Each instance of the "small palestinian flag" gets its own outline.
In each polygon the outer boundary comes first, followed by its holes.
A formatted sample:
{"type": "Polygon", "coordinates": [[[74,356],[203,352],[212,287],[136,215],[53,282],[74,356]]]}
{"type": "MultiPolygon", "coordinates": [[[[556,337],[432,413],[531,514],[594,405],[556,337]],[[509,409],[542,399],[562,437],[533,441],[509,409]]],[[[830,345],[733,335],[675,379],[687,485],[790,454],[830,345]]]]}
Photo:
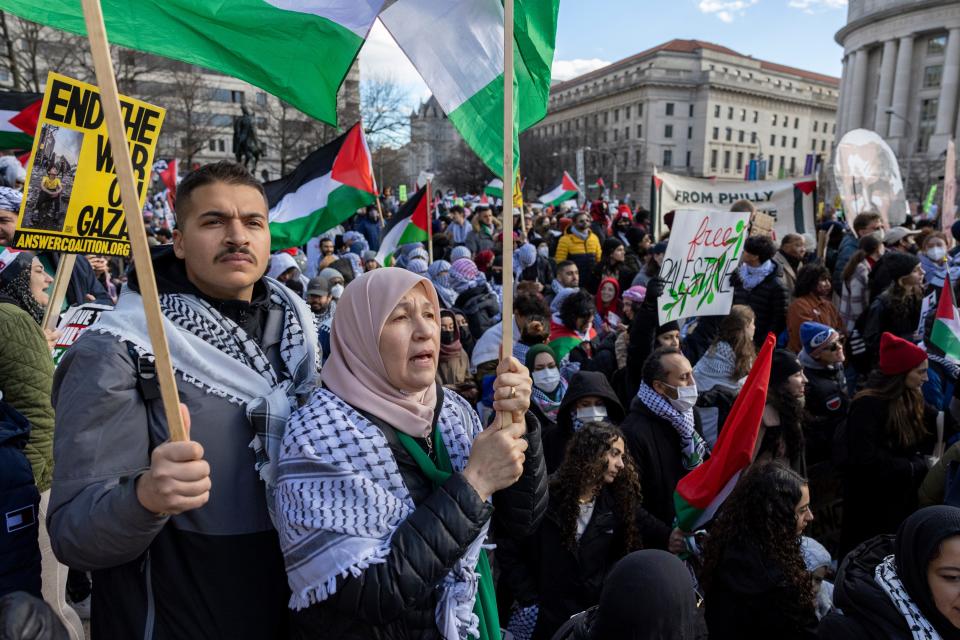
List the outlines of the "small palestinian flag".
{"type": "Polygon", "coordinates": [[[376,259],[382,266],[389,266],[391,259],[399,246],[411,243],[427,241],[430,218],[429,198],[427,196],[427,187],[423,186],[411,196],[387,224],[376,259]]]}
{"type": "Polygon", "coordinates": [[[686,475],[677,485],[674,496],[676,515],[676,527],[685,532],[693,532],[709,521],[732,491],[744,469],[751,464],[767,395],[773,353],[776,342],[774,335],[769,334],[725,422],[710,458],[686,475]]]}
{"type": "Polygon", "coordinates": [[[538,201],[545,205],[558,205],[575,198],[580,191],[579,188],[568,172],[564,172],[561,181],[554,187],[540,197],[538,201]]]}
{"type": "Polygon", "coordinates": [[[0,149],[31,149],[39,116],[42,100],[42,94],[26,92],[6,91],[0,91],[0,149]]]}
{"type": "Polygon", "coordinates": [[[494,178],[484,189],[484,194],[491,197],[502,199],[503,195],[503,184],[502,180],[498,178],[494,178]]]}
{"type": "Polygon", "coordinates": [[[960,361],[960,314],[953,300],[952,285],[948,274],[945,278],[930,338],[931,343],[943,351],[946,356],[956,361],[960,361]]]}
{"type": "Polygon", "coordinates": [[[270,208],[269,221],[272,240],[271,249],[275,251],[304,245],[311,239],[338,225],[354,214],[358,209],[375,203],[376,191],[370,154],[361,127],[358,122],[343,135],[312,153],[288,176],[264,184],[270,208]]]}
{"type": "Polygon", "coordinates": [[[599,177],[596,182],[590,185],[589,184],[589,188],[596,188],[603,189],[605,188],[605,184],[602,177],[599,177]]]}

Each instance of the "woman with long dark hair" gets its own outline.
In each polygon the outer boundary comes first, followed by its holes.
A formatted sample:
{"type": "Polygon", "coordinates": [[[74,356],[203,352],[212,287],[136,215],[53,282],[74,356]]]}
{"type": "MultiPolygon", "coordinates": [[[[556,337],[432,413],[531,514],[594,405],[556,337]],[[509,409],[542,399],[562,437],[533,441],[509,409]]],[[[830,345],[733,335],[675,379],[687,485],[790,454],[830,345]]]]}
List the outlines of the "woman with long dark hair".
{"type": "Polygon", "coordinates": [[[789,305],[787,313],[787,326],[789,337],[789,349],[798,354],[802,348],[800,328],[804,322],[815,322],[829,326],[844,335],[846,329],[839,312],[832,302],[832,285],[830,273],[825,267],[815,263],[803,265],[797,276],[793,302],[789,305]]]}
{"type": "Polygon", "coordinates": [[[874,283],[888,283],[877,297],[872,300],[866,317],[863,335],[868,353],[873,355],[873,363],[875,367],[882,333],[887,332],[911,342],[919,339],[916,335],[920,317],[924,284],[924,271],[917,257],[906,253],[888,253],[878,264],[871,276],[871,291],[874,283]]]}
{"type": "Polygon", "coordinates": [[[817,622],[814,606],[813,586],[802,557],[800,537],[807,524],[813,520],[808,485],[804,478],[777,461],[752,467],[743,475],[723,505],[704,546],[704,564],[701,576],[706,598],[706,619],[711,639],[771,639],[784,640],[815,637],[817,622]]]}
{"type": "Polygon", "coordinates": [[[868,235],[860,238],[858,249],[850,259],[842,274],[842,281],[841,302],[839,311],[844,322],[848,333],[852,331],[857,320],[863,312],[869,305],[869,282],[870,274],[874,266],[883,254],[883,245],[880,239],[872,235],[868,235]]]}
{"type": "MultiPolygon", "coordinates": [[[[668,532],[643,511],[639,479],[619,428],[607,422],[587,423],[572,437],[561,465],[551,479],[548,511],[536,534],[518,545],[502,540],[497,552],[503,578],[509,586],[520,609],[538,608],[533,639],[549,638],[571,616],[597,604],[606,574],[619,559],[642,546],[665,546],[668,532]]],[[[522,632],[515,623],[513,630],[522,632]]]]}
{"type": "Polygon", "coordinates": [[[717,337],[704,356],[699,360],[694,368],[694,373],[700,394],[719,386],[733,393],[739,391],[742,379],[748,374],[756,357],[756,349],[753,342],[755,327],[755,314],[748,305],[733,305],[729,314],[720,320],[717,337]]]}
{"type": "Polygon", "coordinates": [[[871,373],[864,390],[856,395],[851,405],[845,431],[836,446],[835,454],[841,464],[844,507],[841,540],[841,552],[846,552],[874,535],[894,533],[904,518],[917,509],[919,488],[928,470],[926,457],[933,449],[932,427],[937,412],[925,404],[920,388],[927,379],[927,357],[922,348],[885,332],[880,341],[879,368],[871,373]]]}

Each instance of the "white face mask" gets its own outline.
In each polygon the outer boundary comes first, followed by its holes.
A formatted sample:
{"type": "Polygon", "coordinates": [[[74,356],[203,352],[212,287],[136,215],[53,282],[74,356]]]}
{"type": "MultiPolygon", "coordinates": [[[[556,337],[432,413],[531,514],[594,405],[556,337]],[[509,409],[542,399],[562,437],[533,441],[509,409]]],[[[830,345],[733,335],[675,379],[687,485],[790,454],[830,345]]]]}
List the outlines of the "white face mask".
{"type": "Polygon", "coordinates": [[[668,398],[671,405],[679,412],[684,413],[694,407],[698,398],[698,391],[696,385],[676,387],[664,384],[677,392],[678,398],[668,398]]]}
{"type": "Polygon", "coordinates": [[[942,247],[936,246],[927,250],[926,254],[929,258],[935,262],[941,261],[946,255],[946,250],[942,247]]]}
{"type": "Polygon", "coordinates": [[[330,292],[333,299],[339,299],[344,291],[344,285],[338,284],[331,287],[330,292]]]}
{"type": "Polygon", "coordinates": [[[532,372],[532,378],[536,387],[547,393],[551,393],[556,389],[560,382],[561,377],[559,371],[556,367],[552,367],[532,372]]]}
{"type": "Polygon", "coordinates": [[[606,418],[608,414],[606,407],[602,405],[585,407],[577,409],[576,415],[578,419],[583,422],[598,422],[606,418]]]}
{"type": "Polygon", "coordinates": [[[871,235],[881,242],[883,242],[885,236],[885,232],[882,228],[874,231],[871,235]]]}

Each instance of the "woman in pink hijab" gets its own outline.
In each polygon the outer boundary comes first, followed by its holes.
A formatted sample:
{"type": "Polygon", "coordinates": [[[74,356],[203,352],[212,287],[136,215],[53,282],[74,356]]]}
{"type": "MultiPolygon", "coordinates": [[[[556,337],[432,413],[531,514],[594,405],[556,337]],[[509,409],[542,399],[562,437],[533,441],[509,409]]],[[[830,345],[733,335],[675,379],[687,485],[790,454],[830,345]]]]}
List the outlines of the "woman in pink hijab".
{"type": "Polygon", "coordinates": [[[498,536],[526,536],[534,530],[546,508],[546,478],[537,420],[526,416],[532,390],[528,371],[512,357],[500,364],[495,385],[496,422],[484,431],[472,406],[436,380],[440,345],[440,307],[431,281],[403,269],[384,267],[354,279],[340,299],[332,327],[331,352],[321,375],[323,386],[289,421],[281,449],[273,507],[291,589],[293,638],[500,638],[498,615],[484,544],[493,517],[497,518],[498,536]]]}

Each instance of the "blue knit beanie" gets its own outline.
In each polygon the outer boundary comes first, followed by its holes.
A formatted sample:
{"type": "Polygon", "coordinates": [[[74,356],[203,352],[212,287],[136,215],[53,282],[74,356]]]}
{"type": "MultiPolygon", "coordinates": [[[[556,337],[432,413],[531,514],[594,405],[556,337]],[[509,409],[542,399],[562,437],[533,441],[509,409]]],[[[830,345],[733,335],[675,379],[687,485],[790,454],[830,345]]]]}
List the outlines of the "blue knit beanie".
{"type": "Polygon", "coordinates": [[[805,322],[801,325],[800,332],[800,337],[803,349],[809,356],[815,356],[823,347],[827,346],[839,338],[839,333],[834,329],[826,325],[814,322],[805,322]]]}

